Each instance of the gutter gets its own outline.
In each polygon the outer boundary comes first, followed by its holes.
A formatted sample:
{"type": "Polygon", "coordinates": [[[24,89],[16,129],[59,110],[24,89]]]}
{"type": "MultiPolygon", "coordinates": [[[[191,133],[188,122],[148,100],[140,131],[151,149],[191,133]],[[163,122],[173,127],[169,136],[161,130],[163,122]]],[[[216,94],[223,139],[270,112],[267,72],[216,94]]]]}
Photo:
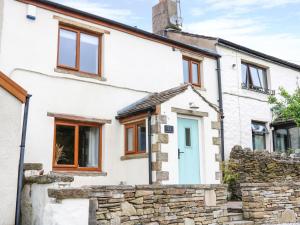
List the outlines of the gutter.
{"type": "Polygon", "coordinates": [[[20,225],[21,223],[21,218],[20,220],[21,214],[21,194],[23,186],[24,166],[25,145],[26,140],[27,126],[28,118],[29,104],[31,96],[32,95],[27,95],[26,98],[24,110],[23,121],[22,129],[22,133],[20,149],[19,167],[18,172],[18,180],[17,193],[16,204],[15,221],[15,225],[20,225]]]}
{"type": "Polygon", "coordinates": [[[223,101],[222,83],[221,69],[220,60],[220,58],[218,58],[217,61],[217,71],[218,89],[219,104],[220,118],[220,128],[221,146],[221,157],[222,161],[225,161],[225,157],[224,140],[224,118],[223,101]]]}

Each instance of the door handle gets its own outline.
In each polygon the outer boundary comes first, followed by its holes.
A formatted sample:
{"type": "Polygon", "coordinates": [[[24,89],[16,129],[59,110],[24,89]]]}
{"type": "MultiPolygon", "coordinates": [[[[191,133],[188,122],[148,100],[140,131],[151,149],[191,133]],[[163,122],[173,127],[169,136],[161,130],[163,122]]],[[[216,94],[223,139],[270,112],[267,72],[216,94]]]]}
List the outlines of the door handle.
{"type": "Polygon", "coordinates": [[[181,152],[179,148],[178,149],[178,159],[180,159],[180,154],[183,154],[185,152],[181,152]]]}

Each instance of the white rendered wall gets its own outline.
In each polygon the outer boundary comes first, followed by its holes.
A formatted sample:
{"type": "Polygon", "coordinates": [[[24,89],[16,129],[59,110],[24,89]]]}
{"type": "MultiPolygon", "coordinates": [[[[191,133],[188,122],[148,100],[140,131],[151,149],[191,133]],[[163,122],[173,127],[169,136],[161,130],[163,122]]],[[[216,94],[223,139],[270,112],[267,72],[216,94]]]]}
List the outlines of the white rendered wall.
{"type": "MultiPolygon", "coordinates": [[[[241,62],[244,61],[259,65],[267,68],[268,85],[269,89],[275,90],[278,94],[278,88],[281,86],[291,92],[295,90],[297,81],[297,77],[300,77],[300,73],[294,70],[263,60],[223,47],[217,46],[218,53],[222,55],[221,62],[223,93],[223,100],[225,119],[224,118],[225,141],[225,148],[226,158],[228,158],[230,151],[234,145],[241,145],[245,147],[253,148],[252,143],[251,121],[259,121],[267,123],[268,126],[272,120],[272,116],[268,102],[268,95],[255,92],[248,90],[241,89],[242,78],[241,73],[241,62]],[[236,66],[232,67],[234,63],[236,66]]],[[[271,131],[269,128],[270,134],[267,136],[266,141],[267,149],[272,150],[273,148],[271,131]]]]}
{"type": "Polygon", "coordinates": [[[16,200],[17,185],[18,175],[19,151],[19,147],[21,139],[21,128],[22,108],[22,104],[13,96],[0,87],[0,177],[1,183],[0,194],[1,198],[0,209],[0,225],[14,225],[15,208],[16,200]]]}
{"type": "MultiPolygon", "coordinates": [[[[174,126],[174,133],[169,135],[169,144],[162,144],[162,152],[168,153],[168,163],[163,163],[162,171],[169,171],[169,181],[165,184],[178,184],[179,180],[179,165],[177,148],[178,150],[178,132],[177,119],[178,117],[198,120],[199,132],[199,142],[200,180],[202,184],[209,184],[220,183],[220,180],[216,180],[216,172],[220,172],[220,166],[217,161],[216,163],[215,154],[219,154],[219,146],[213,145],[213,137],[219,137],[218,130],[212,130],[211,123],[213,121],[218,121],[218,117],[217,112],[210,107],[195,93],[189,88],[187,91],[175,97],[161,105],[161,114],[167,116],[167,124],[174,126]],[[190,102],[194,102],[199,107],[199,111],[208,113],[210,117],[191,117],[183,116],[171,111],[172,107],[183,109],[190,110],[189,105],[190,102]]],[[[205,96],[209,101],[214,102],[214,100],[209,97],[205,91],[201,91],[201,94],[205,96]]]]}
{"type": "MultiPolygon", "coordinates": [[[[168,46],[105,27],[70,18],[71,20],[110,31],[110,34],[104,34],[103,62],[104,76],[107,80],[103,81],[95,79],[79,77],[74,75],[56,72],[58,29],[58,20],[53,18],[56,13],[38,8],[36,21],[26,19],[26,5],[17,1],[5,0],[2,44],[3,48],[0,57],[0,68],[21,85],[33,96],[31,100],[28,125],[27,146],[25,161],[33,163],[43,163],[46,173],[52,170],[53,141],[54,131],[54,119],[47,116],[47,112],[70,114],[87,117],[92,117],[112,120],[112,124],[108,124],[103,127],[103,172],[107,172],[107,176],[76,176],[73,186],[79,186],[85,184],[118,184],[122,182],[129,184],[148,184],[148,159],[136,159],[121,162],[120,157],[124,155],[124,127],[115,118],[117,111],[142,98],[150,92],[160,91],[178,86],[183,83],[182,61],[182,53],[178,50],[174,50],[168,46]]],[[[202,79],[206,95],[217,104],[217,85],[216,64],[214,59],[204,57],[202,64],[202,79]]],[[[214,157],[213,151],[210,156],[214,157]]]]}

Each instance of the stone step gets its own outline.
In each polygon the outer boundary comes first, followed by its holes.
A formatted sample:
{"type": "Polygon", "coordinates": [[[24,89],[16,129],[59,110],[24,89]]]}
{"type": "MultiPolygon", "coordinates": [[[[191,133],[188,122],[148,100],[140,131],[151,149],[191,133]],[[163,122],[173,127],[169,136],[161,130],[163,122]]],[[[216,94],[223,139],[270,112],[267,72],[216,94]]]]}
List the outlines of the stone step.
{"type": "Polygon", "coordinates": [[[235,213],[241,213],[243,212],[242,207],[242,202],[240,201],[229,201],[227,204],[228,212],[235,213]]]}
{"type": "Polygon", "coordinates": [[[226,222],[222,224],[224,225],[254,225],[254,222],[252,221],[240,220],[241,221],[236,221],[226,222]]]}
{"type": "Polygon", "coordinates": [[[230,222],[235,221],[242,221],[243,219],[243,214],[241,213],[228,213],[228,217],[230,222]]]}

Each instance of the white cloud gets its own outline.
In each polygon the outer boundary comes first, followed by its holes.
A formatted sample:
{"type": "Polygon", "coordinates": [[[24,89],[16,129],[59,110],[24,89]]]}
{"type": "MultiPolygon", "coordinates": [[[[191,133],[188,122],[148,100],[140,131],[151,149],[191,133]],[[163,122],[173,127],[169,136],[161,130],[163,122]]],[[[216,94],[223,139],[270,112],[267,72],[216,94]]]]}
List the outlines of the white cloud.
{"type": "Polygon", "coordinates": [[[133,20],[137,19],[129,9],[119,9],[111,6],[107,4],[103,4],[96,1],[84,0],[76,0],[78,1],[70,0],[52,0],[54,1],[71,7],[74,8],[94,14],[100,16],[111,19],[124,22],[129,20],[135,19],[133,20]]]}
{"type": "Polygon", "coordinates": [[[290,4],[300,3],[300,0],[205,0],[206,3],[209,4],[211,8],[216,9],[225,9],[238,8],[242,9],[247,10],[248,7],[250,7],[271,8],[290,4]]]}

